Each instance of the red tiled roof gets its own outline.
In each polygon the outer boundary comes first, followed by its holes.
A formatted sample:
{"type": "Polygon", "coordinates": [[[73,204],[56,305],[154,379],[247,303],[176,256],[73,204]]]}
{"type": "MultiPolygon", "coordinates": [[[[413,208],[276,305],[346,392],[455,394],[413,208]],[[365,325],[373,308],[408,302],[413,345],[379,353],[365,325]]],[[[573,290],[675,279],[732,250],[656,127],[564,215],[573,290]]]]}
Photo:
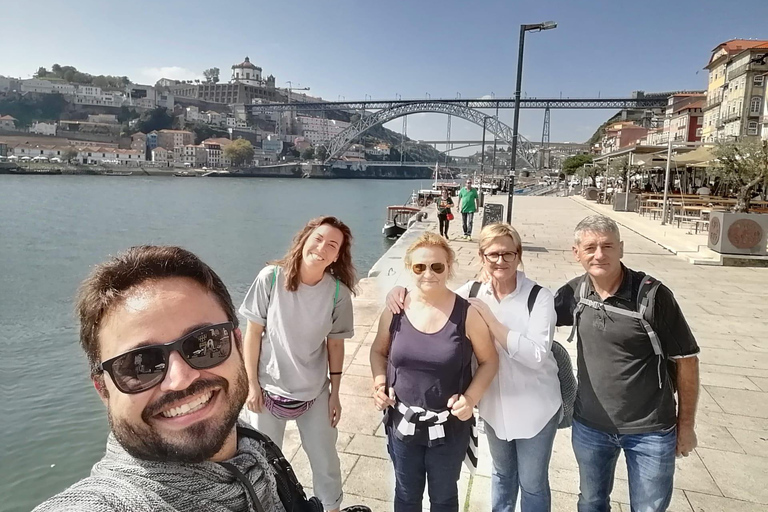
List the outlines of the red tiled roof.
{"type": "Polygon", "coordinates": [[[0,116],[0,120],[4,120],[17,121],[17,119],[9,115],[2,115],[4,116],[0,116]]]}
{"type": "Polygon", "coordinates": [[[235,68],[244,68],[257,69],[261,70],[262,69],[257,66],[256,66],[250,62],[249,57],[246,56],[244,62],[232,66],[233,70],[235,68]]]}
{"type": "Polygon", "coordinates": [[[703,108],[705,104],[705,100],[699,100],[691,103],[687,105],[681,107],[676,110],[675,109],[675,113],[680,112],[687,109],[699,109],[703,108]]]}
{"type": "Polygon", "coordinates": [[[730,53],[734,53],[753,48],[768,48],[768,40],[754,40],[736,39],[732,39],[716,46],[711,52],[715,52],[721,48],[725,48],[730,53]]]}

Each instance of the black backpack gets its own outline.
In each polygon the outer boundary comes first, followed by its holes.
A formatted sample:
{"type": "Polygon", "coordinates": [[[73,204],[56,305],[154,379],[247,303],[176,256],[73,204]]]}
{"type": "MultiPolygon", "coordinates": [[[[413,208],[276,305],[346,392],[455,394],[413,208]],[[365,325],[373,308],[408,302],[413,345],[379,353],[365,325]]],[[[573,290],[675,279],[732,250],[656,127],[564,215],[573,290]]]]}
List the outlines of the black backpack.
{"type": "Polygon", "coordinates": [[[653,327],[654,321],[653,315],[654,311],[656,294],[662,282],[649,275],[645,274],[640,285],[636,299],[637,310],[633,311],[619,308],[592,300],[587,298],[587,277],[586,273],[580,282],[578,302],[574,312],[573,326],[567,341],[571,342],[578,329],[578,324],[581,314],[585,307],[590,307],[594,309],[602,309],[618,315],[627,316],[637,319],[648,335],[654,353],[658,358],[657,368],[659,389],[663,387],[664,378],[662,367],[666,367],[666,373],[669,378],[673,392],[676,392],[676,364],[664,354],[659,338],[653,327]]]}
{"type": "MultiPolygon", "coordinates": [[[[553,339],[551,350],[557,364],[563,410],[563,416],[557,428],[567,428],[571,426],[577,389],[577,382],[574,374],[570,356],[565,348],[558,342],[553,339]]],[[[537,296],[542,288],[539,284],[534,284],[529,294],[527,302],[527,308],[530,316],[533,310],[537,296]]],[[[469,297],[473,298],[477,296],[481,283],[476,281],[472,285],[470,289],[469,297]]]]}
{"type": "MultiPolygon", "coordinates": [[[[238,436],[249,437],[256,440],[264,447],[267,459],[272,469],[276,481],[279,498],[286,512],[323,512],[324,508],[320,500],[316,497],[307,498],[302,486],[296,477],[290,464],[285,458],[281,450],[269,437],[254,429],[238,425],[237,430],[238,436]]],[[[243,476],[243,478],[237,477],[248,487],[257,512],[265,512],[262,505],[257,499],[249,480],[243,476]]],[[[346,512],[371,512],[369,508],[364,506],[351,506],[342,510],[346,512]]],[[[235,467],[228,463],[220,463],[235,473],[242,475],[235,467]]]]}

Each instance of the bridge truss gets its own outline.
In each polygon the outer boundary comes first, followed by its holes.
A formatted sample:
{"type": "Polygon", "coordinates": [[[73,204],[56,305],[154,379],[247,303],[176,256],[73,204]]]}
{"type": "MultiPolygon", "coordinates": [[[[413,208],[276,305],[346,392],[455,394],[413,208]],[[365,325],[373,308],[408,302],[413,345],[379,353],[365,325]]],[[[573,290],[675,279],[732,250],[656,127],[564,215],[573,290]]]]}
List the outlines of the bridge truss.
{"type": "MultiPolygon", "coordinates": [[[[419,102],[402,103],[391,108],[383,109],[362,118],[357,122],[352,124],[329,141],[328,148],[328,155],[326,162],[337,159],[360,135],[373,127],[410,114],[423,113],[439,113],[462,118],[481,127],[485,124],[487,130],[495,135],[499,139],[510,145],[514,137],[512,128],[494,117],[456,102],[447,102],[425,101],[419,102]]],[[[531,168],[535,168],[534,159],[537,148],[533,143],[519,134],[517,150],[518,157],[524,160],[531,168]]]]}
{"type": "MultiPolygon", "coordinates": [[[[457,105],[475,109],[493,109],[497,108],[506,109],[514,108],[515,100],[511,98],[494,98],[482,99],[439,99],[417,100],[375,100],[359,101],[272,103],[259,104],[250,106],[254,114],[273,112],[284,112],[298,110],[304,111],[371,110],[388,109],[403,105],[416,103],[421,104],[446,104],[457,105]]],[[[667,96],[646,96],[635,98],[527,98],[520,100],[520,108],[533,109],[592,109],[627,109],[631,110],[664,108],[667,104],[667,96]]]]}

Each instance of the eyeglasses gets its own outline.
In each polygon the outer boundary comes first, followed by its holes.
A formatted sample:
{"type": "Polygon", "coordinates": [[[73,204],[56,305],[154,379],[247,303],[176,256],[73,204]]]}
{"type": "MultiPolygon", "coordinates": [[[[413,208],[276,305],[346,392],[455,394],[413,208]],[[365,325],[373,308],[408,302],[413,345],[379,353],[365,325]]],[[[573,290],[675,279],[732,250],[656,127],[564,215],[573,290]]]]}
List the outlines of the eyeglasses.
{"type": "Polygon", "coordinates": [[[505,262],[513,262],[517,255],[517,252],[509,251],[511,252],[495,253],[485,253],[484,256],[489,262],[493,263],[497,263],[501,258],[505,262]]]}
{"type": "Polygon", "coordinates": [[[227,360],[231,353],[233,323],[227,322],[198,329],[169,343],[139,347],[104,361],[99,366],[100,370],[108,373],[119,390],[127,394],[136,394],[152,388],[161,383],[167,374],[170,354],[175,351],[179,353],[189,366],[197,370],[213,368],[227,360]]]}
{"type": "MultiPolygon", "coordinates": [[[[412,270],[416,275],[420,275],[424,273],[427,269],[428,265],[423,263],[416,263],[411,266],[412,270]]],[[[442,274],[445,270],[446,266],[442,263],[437,262],[429,265],[429,266],[434,273],[438,274],[442,274]]]]}

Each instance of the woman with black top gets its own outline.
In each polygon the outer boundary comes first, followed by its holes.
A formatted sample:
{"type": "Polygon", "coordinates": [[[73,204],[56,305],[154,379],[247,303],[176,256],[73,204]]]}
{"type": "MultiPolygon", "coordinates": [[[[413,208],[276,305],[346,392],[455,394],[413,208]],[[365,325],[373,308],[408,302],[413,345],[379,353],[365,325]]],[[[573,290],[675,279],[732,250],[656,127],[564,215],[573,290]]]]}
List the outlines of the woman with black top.
{"type": "Polygon", "coordinates": [[[448,235],[449,223],[453,216],[451,208],[454,204],[447,189],[443,187],[441,197],[436,202],[437,212],[438,212],[437,216],[439,221],[439,229],[440,235],[448,239],[448,235]]]}
{"type": "MultiPolygon", "coordinates": [[[[394,512],[421,511],[425,482],[429,483],[430,510],[434,512],[457,512],[459,505],[457,484],[463,462],[470,446],[474,424],[473,409],[497,373],[498,357],[487,326],[476,309],[445,286],[455,259],[454,253],[444,238],[433,233],[424,233],[410,246],[405,255],[405,265],[410,270],[415,285],[406,297],[403,312],[394,316],[387,308],[382,314],[370,357],[374,383],[374,401],[378,410],[386,410],[385,421],[389,453],[394,465],[396,481],[394,512]],[[473,377],[471,370],[472,355],[479,364],[473,377]]],[[[476,458],[468,457],[476,465],[476,458]]]]}

